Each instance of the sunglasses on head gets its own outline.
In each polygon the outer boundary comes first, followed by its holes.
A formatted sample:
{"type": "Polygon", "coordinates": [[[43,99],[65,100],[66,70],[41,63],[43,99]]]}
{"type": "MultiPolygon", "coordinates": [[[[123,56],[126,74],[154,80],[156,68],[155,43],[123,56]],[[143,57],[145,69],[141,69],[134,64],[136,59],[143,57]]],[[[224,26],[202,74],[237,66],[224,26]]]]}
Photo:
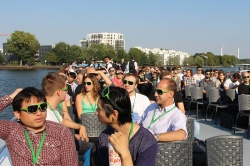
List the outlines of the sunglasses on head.
{"type": "Polygon", "coordinates": [[[93,83],[91,82],[85,82],[82,84],[87,85],[91,85],[93,83]]]}
{"type": "Polygon", "coordinates": [[[246,79],[244,78],[249,78],[249,76],[245,76],[242,78],[246,79]]]}
{"type": "Polygon", "coordinates": [[[29,114],[33,114],[37,113],[38,109],[43,112],[45,112],[47,109],[47,103],[45,102],[43,103],[31,105],[27,106],[29,107],[24,108],[20,108],[21,111],[25,111],[29,114]]]}
{"type": "Polygon", "coordinates": [[[105,97],[109,99],[109,95],[110,91],[109,86],[106,87],[102,90],[101,95],[103,97],[105,97]]]}
{"type": "Polygon", "coordinates": [[[158,95],[162,95],[163,93],[167,93],[171,91],[169,90],[167,90],[155,89],[155,91],[158,95]]]}
{"type": "Polygon", "coordinates": [[[130,85],[136,84],[134,82],[126,80],[125,81],[124,79],[123,84],[127,84],[128,83],[130,85]]]}

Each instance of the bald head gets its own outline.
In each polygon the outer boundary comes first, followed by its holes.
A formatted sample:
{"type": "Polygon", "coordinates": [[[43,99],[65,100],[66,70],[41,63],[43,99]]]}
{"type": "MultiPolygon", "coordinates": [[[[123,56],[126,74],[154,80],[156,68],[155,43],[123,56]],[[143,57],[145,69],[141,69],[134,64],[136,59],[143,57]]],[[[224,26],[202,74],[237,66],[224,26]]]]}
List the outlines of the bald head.
{"type": "Polygon", "coordinates": [[[90,73],[92,73],[96,71],[95,68],[91,67],[90,67],[86,69],[86,75],[90,73]]]}
{"type": "Polygon", "coordinates": [[[157,87],[162,87],[160,88],[172,91],[176,91],[177,89],[177,87],[175,81],[171,80],[173,79],[168,78],[165,78],[161,79],[162,80],[158,83],[157,87]]]}

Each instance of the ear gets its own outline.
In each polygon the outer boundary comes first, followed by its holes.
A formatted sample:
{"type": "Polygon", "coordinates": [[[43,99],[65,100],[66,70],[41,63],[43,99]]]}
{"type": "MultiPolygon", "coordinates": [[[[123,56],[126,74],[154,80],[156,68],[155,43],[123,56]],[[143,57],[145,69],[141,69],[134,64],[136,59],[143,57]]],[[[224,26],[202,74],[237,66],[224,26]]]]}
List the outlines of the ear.
{"type": "MultiPolygon", "coordinates": [[[[172,98],[174,95],[174,91],[171,91],[168,93],[170,98],[172,98]]],[[[177,93],[178,93],[178,92],[177,91],[177,93]]]]}
{"type": "Polygon", "coordinates": [[[20,119],[20,112],[18,111],[14,111],[14,116],[18,119],[20,119]]]}
{"type": "Polygon", "coordinates": [[[137,88],[138,84],[135,84],[135,90],[137,88]]]}
{"type": "Polygon", "coordinates": [[[117,109],[116,111],[115,109],[111,115],[112,121],[119,119],[118,118],[119,113],[118,113],[117,109]]]}

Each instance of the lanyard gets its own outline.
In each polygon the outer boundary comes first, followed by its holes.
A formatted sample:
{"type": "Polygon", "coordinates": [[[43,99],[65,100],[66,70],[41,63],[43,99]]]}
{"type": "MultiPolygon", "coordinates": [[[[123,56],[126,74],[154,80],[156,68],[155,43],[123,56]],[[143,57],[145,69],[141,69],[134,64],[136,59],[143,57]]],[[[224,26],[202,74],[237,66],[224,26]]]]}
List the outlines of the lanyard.
{"type": "Polygon", "coordinates": [[[154,123],[159,119],[171,111],[176,107],[174,105],[174,107],[162,114],[156,118],[155,117],[156,109],[155,107],[154,111],[150,124],[147,129],[150,129],[152,124],[154,123]],[[154,118],[155,118],[155,119],[154,120],[154,118]]]}
{"type": "Polygon", "coordinates": [[[91,106],[93,112],[95,112],[94,106],[92,104],[89,99],[87,93],[86,96],[91,106]]]}
{"type": "Polygon", "coordinates": [[[51,110],[54,114],[55,115],[57,120],[58,120],[58,123],[60,123],[60,120],[58,116],[55,112],[55,111],[48,102],[47,103],[51,110]]]}
{"type": "Polygon", "coordinates": [[[135,91],[135,96],[134,101],[132,107],[132,114],[134,111],[134,106],[136,97],[136,93],[135,91]]]}
{"type": "Polygon", "coordinates": [[[128,143],[130,141],[130,137],[133,131],[134,127],[134,123],[132,121],[129,134],[128,139],[128,143]]]}
{"type": "Polygon", "coordinates": [[[39,155],[40,155],[43,144],[45,139],[46,133],[47,132],[43,132],[43,134],[41,140],[39,144],[39,146],[37,150],[36,155],[35,154],[34,149],[29,136],[27,130],[24,131],[26,139],[28,142],[32,155],[33,164],[35,165],[37,163],[39,155]]]}

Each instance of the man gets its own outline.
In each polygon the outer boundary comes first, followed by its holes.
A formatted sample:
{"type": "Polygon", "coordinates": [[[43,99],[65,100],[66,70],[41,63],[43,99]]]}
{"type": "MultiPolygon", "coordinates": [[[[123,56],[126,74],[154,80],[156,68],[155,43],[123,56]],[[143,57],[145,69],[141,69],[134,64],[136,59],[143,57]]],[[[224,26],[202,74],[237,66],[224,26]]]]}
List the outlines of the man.
{"type": "Polygon", "coordinates": [[[132,73],[129,73],[125,75],[123,79],[123,87],[128,91],[130,98],[132,107],[133,117],[133,122],[135,122],[143,115],[144,111],[150,104],[150,102],[148,98],[144,95],[137,93],[136,94],[136,89],[138,85],[139,81],[139,79],[136,75],[132,73]]]}
{"type": "Polygon", "coordinates": [[[78,164],[78,158],[72,135],[69,130],[69,129],[59,124],[50,121],[46,121],[46,110],[47,106],[46,99],[44,95],[41,91],[33,87],[29,87],[24,89],[16,95],[14,99],[12,104],[15,117],[19,120],[16,122],[7,121],[3,120],[0,120],[0,138],[5,141],[11,158],[13,166],[26,165],[57,165],[66,166],[70,165],[77,166],[78,164]]]}
{"type": "Polygon", "coordinates": [[[248,72],[243,72],[242,75],[243,82],[238,86],[238,95],[244,94],[249,95],[250,93],[249,76],[250,77],[248,72]]]}
{"type": "Polygon", "coordinates": [[[108,71],[111,66],[112,68],[112,61],[111,61],[109,56],[105,56],[104,59],[104,60],[106,63],[106,70],[108,71]]]}
{"type": "MultiPolygon", "coordinates": [[[[181,67],[177,67],[177,76],[181,78],[181,81],[184,79],[183,77],[185,75],[181,73],[181,67]]],[[[183,70],[183,72],[186,72],[186,70],[183,70]]]]}
{"type": "Polygon", "coordinates": [[[176,85],[174,81],[170,79],[163,79],[158,83],[157,88],[155,91],[156,103],[152,103],[152,104],[148,106],[143,115],[137,122],[141,125],[149,130],[155,137],[157,141],[163,141],[170,142],[174,141],[183,140],[185,139],[187,135],[186,122],[186,117],[175,105],[173,101],[174,92],[176,91],[176,85]]]}
{"type": "Polygon", "coordinates": [[[67,119],[63,118],[57,109],[58,105],[65,100],[65,97],[67,93],[67,87],[64,78],[60,75],[56,73],[50,73],[43,78],[42,83],[42,90],[45,94],[48,106],[47,109],[47,115],[46,120],[55,121],[53,122],[59,123],[67,127],[77,130],[79,130],[79,135],[80,136],[76,135],[77,139],[82,139],[86,141],[88,141],[88,139],[86,129],[84,126],[76,123],[67,119]]]}
{"type": "Polygon", "coordinates": [[[121,70],[124,72],[126,68],[126,61],[125,63],[124,58],[121,59],[121,63],[120,67],[121,65],[121,70]]]}
{"type": "Polygon", "coordinates": [[[137,71],[138,66],[137,65],[137,61],[136,63],[135,58],[132,58],[131,61],[129,61],[126,68],[129,73],[136,73],[137,71]]]}
{"type": "Polygon", "coordinates": [[[203,93],[204,95],[204,99],[206,99],[205,95],[206,93],[206,89],[209,87],[215,87],[215,83],[211,80],[210,81],[211,74],[210,70],[207,69],[205,72],[205,78],[200,81],[199,84],[200,87],[204,87],[203,93]]]}
{"type": "Polygon", "coordinates": [[[196,70],[197,72],[198,73],[193,76],[195,79],[197,84],[199,84],[200,81],[206,77],[202,74],[202,68],[199,66],[197,66],[196,70]]]}
{"type": "Polygon", "coordinates": [[[224,84],[224,89],[226,90],[231,89],[235,89],[237,94],[238,94],[238,87],[241,81],[240,80],[240,74],[241,73],[237,72],[233,74],[232,77],[227,79],[224,84]]]}

